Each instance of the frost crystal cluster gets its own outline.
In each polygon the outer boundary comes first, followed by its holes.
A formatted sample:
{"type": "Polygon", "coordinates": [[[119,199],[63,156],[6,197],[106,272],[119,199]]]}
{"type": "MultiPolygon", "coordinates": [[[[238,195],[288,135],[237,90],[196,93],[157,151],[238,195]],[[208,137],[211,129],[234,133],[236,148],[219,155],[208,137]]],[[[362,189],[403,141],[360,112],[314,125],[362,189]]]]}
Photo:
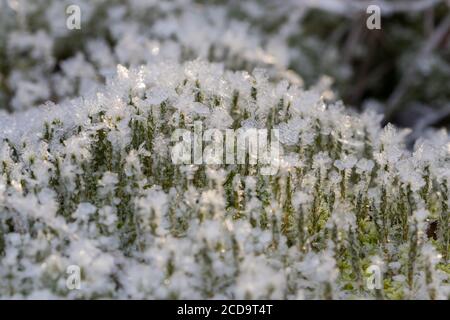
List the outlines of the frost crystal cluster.
{"type": "MultiPolygon", "coordinates": [[[[257,68],[253,73],[230,71],[226,65],[196,60],[184,63],[155,61],[136,68],[118,66],[116,76],[109,76],[105,86],[76,99],[0,116],[0,298],[147,298],[356,299],[360,298],[411,299],[449,299],[449,237],[450,138],[445,130],[417,141],[412,152],[403,146],[406,132],[390,126],[380,127],[380,115],[370,112],[358,114],[327,100],[320,85],[307,91],[288,81],[269,81],[266,71],[257,68]],[[178,128],[192,129],[194,121],[201,121],[205,127],[218,129],[259,128],[279,130],[281,154],[277,174],[266,176],[258,174],[258,164],[177,165],[171,160],[172,134],[178,128]],[[81,290],[68,290],[66,268],[73,265],[81,268],[81,290]],[[368,267],[380,269],[382,286],[374,289],[368,286],[368,267]]],[[[71,67],[86,76],[87,70],[71,67]]]]}
{"type": "Polygon", "coordinates": [[[348,0],[228,0],[163,0],[0,0],[0,110],[16,111],[29,109],[50,100],[58,103],[96,90],[114,71],[118,62],[126,67],[166,60],[183,62],[199,58],[214,62],[222,62],[230,69],[252,71],[255,67],[265,66],[275,78],[285,77],[300,83],[304,81],[308,86],[316,83],[322,75],[329,75],[336,83],[336,94],[349,104],[362,108],[373,107],[383,109],[387,120],[414,128],[414,139],[428,126],[439,126],[449,116],[450,49],[448,35],[450,28],[450,6],[448,0],[378,0],[374,1],[348,0]],[[382,16],[382,31],[366,30],[367,9],[368,3],[379,5],[382,16]],[[71,5],[79,6],[81,14],[81,30],[71,30],[66,27],[66,9],[71,5]]]}
{"type": "Polygon", "coordinates": [[[264,36],[258,27],[251,27],[249,22],[234,17],[226,5],[203,5],[190,0],[160,1],[135,0],[131,1],[109,0],[0,0],[0,109],[25,110],[50,100],[60,101],[90,93],[103,83],[107,77],[114,74],[117,63],[130,66],[169,60],[182,62],[198,58],[223,62],[230,68],[251,70],[256,66],[270,67],[272,74],[278,76],[285,72],[288,61],[288,45],[264,36]],[[69,30],[66,26],[66,8],[70,5],[78,5],[81,13],[81,30],[69,30]]]}

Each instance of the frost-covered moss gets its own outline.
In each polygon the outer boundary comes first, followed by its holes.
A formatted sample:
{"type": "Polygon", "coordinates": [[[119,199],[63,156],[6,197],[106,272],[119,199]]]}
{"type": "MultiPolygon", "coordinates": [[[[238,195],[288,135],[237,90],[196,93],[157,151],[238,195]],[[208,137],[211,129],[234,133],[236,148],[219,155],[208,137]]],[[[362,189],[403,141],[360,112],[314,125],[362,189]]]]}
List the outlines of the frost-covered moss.
{"type": "Polygon", "coordinates": [[[225,1],[181,0],[159,1],[131,0],[22,0],[18,1],[0,0],[0,108],[11,111],[28,109],[50,100],[56,103],[94,91],[110,75],[114,73],[115,65],[119,63],[127,67],[167,60],[182,62],[198,58],[224,63],[230,69],[251,71],[256,67],[266,67],[274,79],[285,78],[314,85],[325,74],[335,81],[336,95],[351,105],[361,109],[374,107],[384,111],[386,119],[415,130],[410,138],[413,142],[427,127],[448,125],[449,116],[450,48],[447,36],[450,28],[449,6],[446,0],[409,0],[373,1],[381,10],[381,31],[366,29],[367,3],[355,0],[280,1],[270,0],[225,1]],[[69,30],[66,26],[66,8],[70,5],[79,5],[81,12],[81,30],[69,30]]]}
{"type": "Polygon", "coordinates": [[[107,77],[113,74],[118,63],[127,67],[167,60],[181,62],[198,58],[221,62],[235,70],[241,69],[250,70],[258,66],[268,67],[276,78],[285,73],[287,61],[287,45],[268,41],[261,30],[251,26],[249,22],[234,16],[229,8],[237,5],[212,4],[203,5],[191,0],[154,1],[90,0],[28,0],[14,1],[0,0],[0,108],[11,111],[24,110],[37,106],[49,100],[57,102],[93,92],[97,87],[102,85],[107,77]],[[81,29],[69,30],[66,26],[66,9],[70,4],[79,6],[81,14],[81,29]]]}
{"type": "Polygon", "coordinates": [[[338,103],[327,103],[318,87],[306,91],[286,81],[271,83],[262,69],[252,73],[227,71],[222,65],[197,61],[178,63],[155,63],[131,70],[118,66],[118,73],[98,93],[58,105],[49,105],[0,118],[0,297],[139,298],[329,298],[342,299],[365,298],[402,298],[447,299],[449,295],[449,232],[448,203],[450,172],[450,140],[446,131],[437,132],[432,138],[419,140],[411,153],[404,146],[405,132],[391,126],[379,127],[380,116],[370,112],[355,115],[338,103]],[[258,165],[174,165],[171,159],[171,136],[176,128],[191,128],[195,120],[210,128],[262,128],[279,130],[282,150],[279,170],[275,176],[258,175],[258,165]],[[71,291],[66,288],[66,267],[78,264],[82,270],[82,289],[71,291]],[[384,288],[372,291],[366,286],[367,268],[374,265],[382,269],[384,288]]]}

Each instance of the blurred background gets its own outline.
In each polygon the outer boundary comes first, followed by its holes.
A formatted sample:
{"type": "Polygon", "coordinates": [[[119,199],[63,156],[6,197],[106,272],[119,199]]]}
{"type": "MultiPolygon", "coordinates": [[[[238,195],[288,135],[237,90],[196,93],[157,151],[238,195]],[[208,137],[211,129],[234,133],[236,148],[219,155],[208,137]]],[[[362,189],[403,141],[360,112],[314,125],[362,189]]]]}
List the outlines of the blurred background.
{"type": "Polygon", "coordinates": [[[137,0],[122,1],[116,0],[0,0],[0,113],[22,111],[50,101],[56,103],[95,91],[115,69],[118,63],[128,66],[170,60],[184,61],[199,58],[221,63],[228,69],[250,71],[258,67],[266,67],[272,80],[284,79],[307,88],[314,86],[324,90],[331,88],[334,94],[326,97],[332,100],[342,100],[350,108],[358,110],[373,108],[384,114],[384,121],[413,129],[409,138],[411,142],[431,128],[450,127],[450,0],[387,0],[379,1],[349,0],[309,0],[223,1],[189,0],[167,1],[137,0]],[[369,5],[378,5],[381,11],[381,30],[369,30],[365,24],[370,15],[366,11],[369,5]],[[70,30],[66,24],[69,14],[65,11],[70,4],[80,7],[81,29],[70,30]]]}

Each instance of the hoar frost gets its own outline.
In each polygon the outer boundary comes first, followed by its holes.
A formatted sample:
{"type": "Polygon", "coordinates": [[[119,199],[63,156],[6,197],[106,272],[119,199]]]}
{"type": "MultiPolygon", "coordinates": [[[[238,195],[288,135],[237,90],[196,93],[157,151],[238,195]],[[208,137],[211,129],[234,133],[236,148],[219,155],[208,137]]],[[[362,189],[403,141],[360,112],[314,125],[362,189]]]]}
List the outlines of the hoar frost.
{"type": "MultiPolygon", "coordinates": [[[[0,297],[7,298],[178,298],[306,299],[401,298],[445,299],[449,298],[449,217],[450,141],[446,131],[418,141],[412,153],[404,147],[404,133],[391,126],[382,128],[372,120],[380,117],[369,112],[359,115],[323,100],[318,88],[307,91],[290,82],[273,83],[261,69],[253,73],[230,71],[222,65],[195,60],[184,64],[157,62],[130,69],[119,65],[116,77],[108,77],[107,85],[76,100],[32,109],[12,115],[2,114],[0,124],[0,297]],[[213,164],[173,164],[171,157],[171,136],[176,129],[192,130],[197,120],[207,128],[223,130],[245,128],[280,129],[280,169],[274,175],[264,176],[258,173],[260,163],[213,164]],[[366,269],[373,264],[382,266],[384,283],[382,289],[372,290],[365,285],[366,269]],[[66,267],[77,264],[83,272],[81,291],[66,288],[66,267]]],[[[79,56],[65,66],[67,75],[74,78],[79,76],[73,70],[84,58],[79,56]]]]}

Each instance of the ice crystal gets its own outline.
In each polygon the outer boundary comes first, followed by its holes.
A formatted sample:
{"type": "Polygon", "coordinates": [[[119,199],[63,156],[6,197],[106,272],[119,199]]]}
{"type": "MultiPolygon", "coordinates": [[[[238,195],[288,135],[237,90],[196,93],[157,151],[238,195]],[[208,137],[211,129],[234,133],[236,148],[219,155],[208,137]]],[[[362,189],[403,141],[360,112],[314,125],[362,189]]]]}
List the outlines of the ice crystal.
{"type": "MultiPolygon", "coordinates": [[[[259,70],[254,74],[231,71],[223,66],[197,60],[186,63],[156,62],[134,68],[119,65],[115,76],[107,78],[107,86],[97,88],[79,99],[0,117],[0,296],[22,298],[250,298],[254,299],[315,298],[419,298],[446,299],[448,295],[449,221],[449,138],[446,132],[437,133],[437,137],[419,141],[413,153],[405,149],[405,134],[391,126],[384,128],[375,125],[371,117],[346,111],[341,105],[324,101],[318,88],[305,91],[293,83],[268,81],[264,72],[259,70]],[[180,127],[192,133],[198,121],[207,129],[263,128],[280,130],[279,170],[269,177],[259,174],[260,163],[224,164],[177,164],[171,161],[172,133],[180,127]],[[364,268],[372,264],[389,267],[387,290],[372,291],[364,286],[364,268]],[[83,271],[83,290],[71,291],[65,287],[66,267],[77,264],[83,271]],[[430,231],[431,223],[436,223],[436,230],[430,231]]],[[[80,56],[65,66],[67,74],[78,77],[80,56]]]]}

